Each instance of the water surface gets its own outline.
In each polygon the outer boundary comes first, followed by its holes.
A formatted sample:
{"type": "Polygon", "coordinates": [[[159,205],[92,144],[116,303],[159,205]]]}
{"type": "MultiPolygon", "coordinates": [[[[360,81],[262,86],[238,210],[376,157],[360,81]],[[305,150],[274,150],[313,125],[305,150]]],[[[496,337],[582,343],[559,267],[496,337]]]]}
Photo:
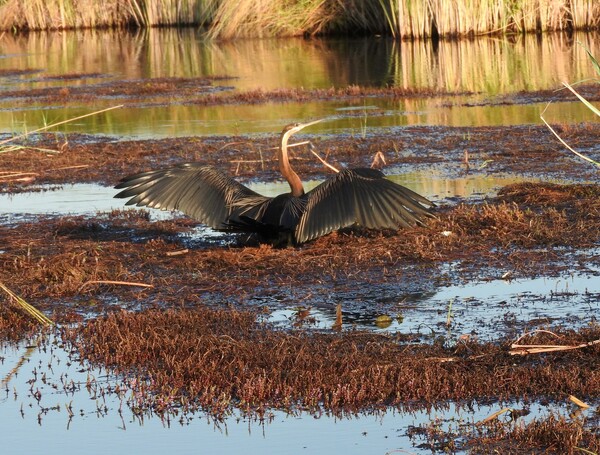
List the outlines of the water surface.
{"type": "MultiPolygon", "coordinates": [[[[237,414],[218,422],[203,414],[171,416],[168,420],[149,415],[139,418],[126,404],[130,391],[121,400],[114,394],[100,395],[99,389],[123,383],[99,370],[82,365],[67,353],[53,337],[45,349],[37,348],[33,342],[1,347],[0,375],[4,392],[0,398],[0,424],[2,428],[4,454],[72,453],[101,454],[163,454],[167,452],[208,454],[271,453],[301,454],[314,453],[372,454],[403,453],[427,454],[432,452],[426,447],[417,447],[426,441],[418,435],[412,439],[407,436],[409,428],[435,421],[441,428],[457,431],[483,419],[503,407],[500,403],[462,408],[452,403],[437,409],[412,412],[390,411],[342,417],[301,413],[290,415],[277,411],[269,413],[265,422],[237,414]]],[[[572,407],[565,403],[549,405],[510,403],[513,408],[528,408],[532,412],[519,422],[528,421],[552,410],[566,414],[572,407]]],[[[583,412],[592,415],[593,408],[583,412]]]]}
{"type": "MultiPolygon", "coordinates": [[[[164,77],[231,77],[214,83],[235,91],[343,87],[350,85],[387,86],[468,94],[449,98],[421,97],[396,100],[370,99],[347,101],[317,101],[305,103],[273,103],[253,105],[202,106],[186,105],[184,100],[175,99],[120,109],[59,127],[61,131],[94,133],[139,137],[157,137],[220,134],[273,133],[286,123],[318,117],[333,120],[314,127],[324,132],[351,132],[358,135],[365,129],[419,124],[457,126],[469,126],[537,123],[546,103],[503,106],[456,106],[465,102],[477,104],[483,99],[513,92],[560,88],[562,81],[574,82],[592,77],[593,70],[583,47],[577,44],[577,39],[595,55],[600,55],[600,42],[597,35],[581,34],[571,37],[563,34],[517,37],[513,39],[484,37],[474,40],[442,42],[402,42],[381,38],[347,40],[325,39],[278,39],[207,42],[198,31],[151,29],[143,32],[103,31],[36,33],[20,36],[5,34],[0,38],[0,132],[22,132],[119,104],[119,99],[93,99],[89,102],[71,101],[66,97],[50,106],[34,101],[16,106],[12,99],[2,99],[2,91],[52,87],[58,90],[65,87],[164,77]],[[27,71],[21,75],[1,76],[6,71],[27,71]]],[[[581,103],[573,102],[550,107],[546,118],[555,122],[592,120],[590,113],[581,103]]]]}
{"type": "MultiPolygon", "coordinates": [[[[561,81],[578,81],[590,77],[593,71],[583,48],[574,41],[580,40],[596,55],[600,55],[599,35],[552,35],[430,43],[426,41],[408,43],[379,38],[352,40],[247,40],[221,43],[207,42],[195,30],[148,30],[140,32],[90,31],[0,36],[0,133],[23,132],[119,103],[118,98],[85,102],[65,100],[52,105],[36,102],[18,105],[1,94],[6,91],[65,87],[164,77],[231,76],[214,83],[233,91],[343,87],[354,84],[377,87],[392,86],[464,93],[460,95],[391,100],[371,98],[354,101],[314,101],[306,103],[271,103],[254,105],[196,106],[175,100],[120,109],[62,126],[59,131],[150,138],[188,135],[276,133],[284,124],[316,117],[330,119],[314,128],[324,133],[362,135],[418,124],[454,126],[537,124],[545,103],[514,105],[475,105],[483,100],[515,92],[558,88],[561,81]]],[[[393,412],[342,419],[306,415],[290,416],[274,411],[272,422],[265,424],[236,415],[219,424],[200,414],[168,423],[155,416],[141,420],[114,396],[103,400],[87,391],[88,372],[55,344],[52,352],[22,345],[2,345],[0,369],[5,393],[0,399],[0,415],[5,453],[164,453],[175,448],[180,453],[391,453],[402,450],[411,453],[431,453],[406,437],[407,427],[440,419],[454,422],[479,420],[500,408],[492,404],[466,412],[450,402],[445,410],[410,413],[393,412]],[[69,394],[54,386],[66,379],[75,381],[76,390],[69,394]],[[39,403],[32,394],[41,391],[39,403]]],[[[336,304],[343,304],[344,324],[377,331],[441,335],[452,343],[464,334],[494,340],[494,327],[523,329],[556,323],[577,328],[595,322],[600,293],[596,269],[553,277],[501,279],[506,270],[483,270],[478,280],[424,289],[402,288],[393,283],[347,291],[329,285],[322,299],[311,302],[315,328],[330,328],[334,321],[336,304]],[[388,325],[377,325],[377,317],[385,313],[393,317],[388,325]]],[[[123,207],[124,201],[112,199],[116,190],[92,184],[76,184],[38,193],[0,195],[0,222],[16,223],[42,215],[92,215],[123,207]]],[[[393,171],[392,179],[438,202],[450,203],[453,197],[477,199],[492,195],[498,187],[525,179],[508,175],[449,177],[430,171],[402,173],[393,171]]],[[[590,113],[579,103],[555,103],[545,116],[556,123],[590,120],[590,113]]],[[[276,298],[258,303],[271,307],[270,320],[289,327],[296,306],[276,298]]],[[[253,183],[252,188],[268,196],[287,191],[285,184],[253,183]]],[[[88,373],[104,385],[114,380],[95,368],[88,373]]],[[[460,275],[454,264],[445,264],[434,273],[460,275]]],[[[152,211],[152,218],[171,214],[152,211]]]]}

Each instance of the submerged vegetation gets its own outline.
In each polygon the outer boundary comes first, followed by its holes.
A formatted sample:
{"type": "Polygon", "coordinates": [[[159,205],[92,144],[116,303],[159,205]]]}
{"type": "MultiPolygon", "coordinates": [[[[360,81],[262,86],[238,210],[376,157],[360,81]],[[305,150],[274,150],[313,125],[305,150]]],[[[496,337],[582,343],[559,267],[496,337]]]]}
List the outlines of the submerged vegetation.
{"type": "Polygon", "coordinates": [[[73,0],[32,0],[25,2],[14,0],[0,0],[0,30],[35,30],[130,26],[143,27],[191,25],[208,27],[209,35],[215,38],[232,38],[242,36],[291,36],[348,33],[386,34],[401,38],[456,37],[495,33],[512,33],[592,29],[600,27],[600,3],[594,0],[539,0],[534,2],[523,0],[504,2],[489,0],[426,1],[384,0],[324,2],[320,0],[295,1],[269,0],[257,3],[253,0],[177,0],[119,0],[80,2],[73,0]]]}

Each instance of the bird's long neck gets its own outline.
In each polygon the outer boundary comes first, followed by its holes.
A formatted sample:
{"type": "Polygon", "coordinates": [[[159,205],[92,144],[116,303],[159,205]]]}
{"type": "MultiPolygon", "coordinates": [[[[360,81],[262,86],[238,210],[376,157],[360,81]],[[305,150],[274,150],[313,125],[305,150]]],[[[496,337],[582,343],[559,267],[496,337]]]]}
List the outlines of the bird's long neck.
{"type": "Polygon", "coordinates": [[[279,161],[280,171],[290,185],[292,196],[299,197],[305,193],[302,183],[299,177],[292,168],[289,161],[287,150],[287,144],[290,136],[287,132],[283,132],[281,140],[281,144],[278,157],[279,161]]]}

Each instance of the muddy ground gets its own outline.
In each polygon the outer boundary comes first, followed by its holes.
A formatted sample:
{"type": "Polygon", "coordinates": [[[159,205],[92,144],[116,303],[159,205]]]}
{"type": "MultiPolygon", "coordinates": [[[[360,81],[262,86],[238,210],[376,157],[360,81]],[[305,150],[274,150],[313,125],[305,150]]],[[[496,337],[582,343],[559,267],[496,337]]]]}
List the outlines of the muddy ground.
{"type": "MultiPolygon", "coordinates": [[[[439,198],[435,216],[422,226],[396,231],[374,232],[352,229],[330,235],[296,248],[278,249],[227,236],[206,239],[196,234],[197,223],[184,217],[152,222],[146,212],[124,210],[90,216],[51,216],[0,224],[2,282],[61,325],[60,336],[73,348],[73,355],[127,376],[137,375],[144,386],[134,410],[161,414],[206,410],[221,418],[234,407],[261,414],[270,408],[351,413],[394,406],[404,408],[439,405],[450,400],[464,403],[495,400],[565,400],[570,394],[596,404],[600,399],[600,331],[597,324],[575,330],[557,320],[548,328],[554,335],[537,331],[520,342],[531,345],[580,346],[572,350],[511,356],[511,344],[524,332],[540,326],[500,324],[494,341],[481,341],[465,332],[458,341],[421,332],[381,334],[356,330],[328,296],[340,293],[368,298],[364,290],[394,286],[399,295],[477,280],[547,276],[600,270],[600,188],[597,168],[567,153],[544,126],[527,126],[474,128],[410,127],[382,136],[376,132],[362,137],[301,135],[311,140],[323,158],[337,167],[370,166],[379,152],[386,158],[383,168],[432,169],[444,176],[504,174],[538,177],[543,183],[525,183],[503,187],[496,196],[472,201],[439,198]],[[331,328],[316,330],[311,326],[311,307],[326,305],[338,318],[331,328]],[[265,316],[279,305],[298,307],[285,329],[265,322],[265,316]],[[453,264],[452,273],[443,270],[446,264],[453,264]]],[[[278,138],[275,131],[272,137],[199,137],[135,141],[83,135],[41,134],[17,141],[23,147],[0,154],[0,192],[37,191],[41,184],[96,182],[112,186],[127,174],[193,160],[216,165],[245,182],[280,179],[274,157],[278,138]]],[[[508,427],[493,421],[459,435],[441,434],[434,427],[422,428],[433,450],[517,451],[521,450],[571,452],[578,446],[597,453],[600,449],[597,420],[582,422],[556,416],[524,426],[508,427]]],[[[166,79],[153,85],[119,86],[34,94],[55,102],[61,97],[107,96],[119,89],[137,103],[148,103],[145,93],[187,97],[194,85],[166,79]]],[[[565,141],[595,160],[600,161],[599,124],[556,126],[565,141]]],[[[36,326],[14,306],[1,308],[0,333],[4,340],[16,340],[36,332],[36,326]]],[[[328,174],[322,164],[305,153],[294,153],[293,167],[305,178],[322,178],[328,174]]],[[[357,88],[305,96],[397,96],[389,93],[367,93],[357,88]]],[[[226,95],[226,102],[259,102],[257,93],[240,96],[226,95]]],[[[544,94],[518,95],[498,102],[526,102],[544,94]]],[[[7,95],[26,103],[30,92],[7,95]]],[[[433,94],[406,93],[402,96],[429,96],[433,94]]]]}

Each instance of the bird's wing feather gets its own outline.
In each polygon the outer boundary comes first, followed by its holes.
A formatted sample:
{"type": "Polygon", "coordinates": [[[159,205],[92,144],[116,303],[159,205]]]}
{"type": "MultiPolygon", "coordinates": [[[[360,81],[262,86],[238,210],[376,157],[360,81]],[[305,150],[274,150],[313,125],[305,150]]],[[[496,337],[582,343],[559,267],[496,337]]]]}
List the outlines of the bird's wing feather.
{"type": "Polygon", "coordinates": [[[125,205],[145,206],[165,210],[179,210],[192,217],[214,228],[222,228],[233,210],[242,210],[255,204],[260,204],[270,198],[262,196],[236,181],[223,172],[213,167],[196,163],[186,163],[167,169],[149,171],[129,176],[123,179],[115,188],[123,190],[114,197],[119,198],[131,198],[125,205]]]}
{"type": "Polygon", "coordinates": [[[411,226],[420,222],[422,218],[429,215],[428,207],[435,205],[430,201],[409,189],[395,183],[385,178],[384,174],[377,170],[365,168],[346,169],[322,183],[306,194],[306,209],[296,229],[296,241],[302,243],[333,231],[356,223],[368,228],[393,228],[411,226]]]}

